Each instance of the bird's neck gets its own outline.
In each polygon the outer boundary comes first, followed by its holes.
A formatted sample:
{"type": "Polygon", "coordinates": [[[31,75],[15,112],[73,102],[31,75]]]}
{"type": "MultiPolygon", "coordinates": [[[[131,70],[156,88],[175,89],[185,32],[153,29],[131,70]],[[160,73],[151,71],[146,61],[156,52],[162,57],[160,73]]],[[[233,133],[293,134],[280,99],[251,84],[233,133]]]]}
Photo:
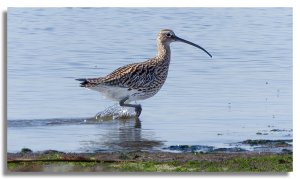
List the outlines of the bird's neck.
{"type": "Polygon", "coordinates": [[[168,63],[170,62],[170,58],[171,54],[170,45],[169,43],[163,43],[160,41],[158,41],[157,44],[157,54],[156,58],[159,62],[168,63]]]}

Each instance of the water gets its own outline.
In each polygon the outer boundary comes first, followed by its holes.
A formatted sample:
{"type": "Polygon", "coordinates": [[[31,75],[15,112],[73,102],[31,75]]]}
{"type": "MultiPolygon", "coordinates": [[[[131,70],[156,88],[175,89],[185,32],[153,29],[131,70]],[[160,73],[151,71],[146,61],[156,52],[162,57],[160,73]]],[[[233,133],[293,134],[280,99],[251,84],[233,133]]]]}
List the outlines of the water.
{"type": "Polygon", "coordinates": [[[136,149],[141,150],[159,150],[172,145],[193,145],[225,147],[247,139],[292,139],[292,8],[287,8],[8,8],[8,36],[7,38],[8,108],[7,151],[16,152],[25,146],[35,151],[51,149],[74,152],[124,150],[136,149]],[[88,119],[115,103],[101,97],[99,93],[80,88],[75,78],[104,76],[120,66],[135,62],[140,62],[156,55],[156,35],[161,28],[170,28],[180,37],[201,45],[213,55],[212,59],[199,49],[182,43],[171,44],[172,58],[167,81],[159,93],[152,98],[142,101],[143,111],[139,122],[134,119],[93,121],[88,119]],[[281,132],[272,131],[279,128],[281,132]]]}

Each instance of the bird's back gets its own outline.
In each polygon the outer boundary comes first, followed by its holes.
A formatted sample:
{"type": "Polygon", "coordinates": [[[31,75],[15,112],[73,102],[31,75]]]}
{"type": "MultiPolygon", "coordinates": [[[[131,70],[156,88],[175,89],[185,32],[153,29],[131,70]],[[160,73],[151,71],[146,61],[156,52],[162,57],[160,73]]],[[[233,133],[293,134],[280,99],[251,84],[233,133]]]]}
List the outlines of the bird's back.
{"type": "Polygon", "coordinates": [[[169,64],[161,63],[155,58],[143,62],[126,65],[115,70],[111,73],[104,77],[97,78],[83,79],[78,79],[83,82],[81,82],[81,86],[98,91],[102,92],[107,91],[108,88],[112,89],[119,88],[126,89],[130,93],[135,92],[135,95],[142,95],[146,98],[150,97],[157,93],[164,83],[167,77],[168,69],[169,64]]]}

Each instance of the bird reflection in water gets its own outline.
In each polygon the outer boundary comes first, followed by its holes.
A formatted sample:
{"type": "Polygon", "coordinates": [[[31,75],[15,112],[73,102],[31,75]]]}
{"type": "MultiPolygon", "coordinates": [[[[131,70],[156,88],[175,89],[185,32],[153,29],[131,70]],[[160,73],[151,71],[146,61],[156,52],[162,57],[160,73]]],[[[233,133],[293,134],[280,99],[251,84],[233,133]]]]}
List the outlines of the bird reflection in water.
{"type": "Polygon", "coordinates": [[[86,123],[96,123],[99,129],[99,133],[95,134],[94,140],[88,141],[83,141],[83,148],[89,152],[125,151],[141,151],[154,150],[159,147],[163,145],[163,142],[155,138],[155,133],[148,129],[146,130],[142,129],[142,125],[140,119],[134,116],[127,118],[117,118],[109,117],[105,116],[105,118],[99,118],[99,115],[98,118],[89,119],[86,123]]]}

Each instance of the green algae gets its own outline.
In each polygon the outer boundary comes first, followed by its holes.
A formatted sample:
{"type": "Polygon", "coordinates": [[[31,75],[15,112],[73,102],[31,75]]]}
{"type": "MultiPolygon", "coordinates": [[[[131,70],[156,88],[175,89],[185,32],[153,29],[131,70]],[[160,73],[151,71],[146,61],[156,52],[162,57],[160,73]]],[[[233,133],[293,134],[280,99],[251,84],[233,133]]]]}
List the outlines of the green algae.
{"type": "MultiPolygon", "coordinates": [[[[125,159],[118,161],[108,161],[94,160],[95,157],[90,156],[89,159],[81,160],[80,158],[69,160],[66,158],[62,158],[61,154],[54,155],[54,153],[52,153],[50,158],[49,154],[46,154],[47,157],[41,157],[37,160],[12,160],[7,162],[7,170],[10,172],[291,172],[293,169],[293,159],[292,154],[236,154],[233,156],[228,157],[228,154],[194,154],[195,158],[191,160],[181,159],[175,154],[173,160],[162,160],[160,161],[155,159],[143,160],[131,160],[131,158],[125,159]]],[[[138,153],[139,156],[145,158],[149,158],[150,153],[138,153]]],[[[168,157],[173,156],[173,154],[168,154],[168,157]]]]}

